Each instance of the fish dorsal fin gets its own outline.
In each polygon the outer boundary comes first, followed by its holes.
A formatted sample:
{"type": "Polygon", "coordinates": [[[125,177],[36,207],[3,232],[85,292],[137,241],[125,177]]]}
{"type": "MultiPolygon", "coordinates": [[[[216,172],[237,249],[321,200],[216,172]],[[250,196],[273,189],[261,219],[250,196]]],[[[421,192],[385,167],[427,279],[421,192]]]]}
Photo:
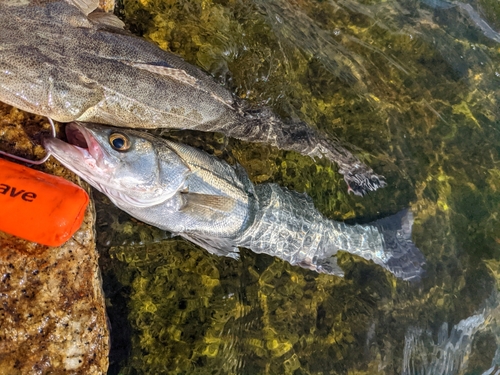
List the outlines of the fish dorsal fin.
{"type": "Polygon", "coordinates": [[[94,23],[94,24],[113,28],[124,29],[125,24],[117,17],[114,14],[105,12],[99,9],[97,9],[88,15],[88,19],[94,23]]]}
{"type": "Polygon", "coordinates": [[[198,79],[190,75],[185,71],[181,69],[163,66],[144,63],[129,63],[127,64],[133,67],[151,72],[160,75],[165,76],[178,81],[185,84],[198,88],[198,79]]]}
{"type": "Polygon", "coordinates": [[[185,203],[182,208],[184,212],[188,211],[197,216],[203,216],[203,218],[209,218],[220,213],[224,214],[229,213],[234,209],[236,203],[234,199],[229,197],[216,195],[192,193],[182,193],[185,203]]]}
{"type": "Polygon", "coordinates": [[[99,0],[64,0],[68,3],[78,8],[83,13],[86,15],[90,14],[92,12],[99,7],[99,0]]]}

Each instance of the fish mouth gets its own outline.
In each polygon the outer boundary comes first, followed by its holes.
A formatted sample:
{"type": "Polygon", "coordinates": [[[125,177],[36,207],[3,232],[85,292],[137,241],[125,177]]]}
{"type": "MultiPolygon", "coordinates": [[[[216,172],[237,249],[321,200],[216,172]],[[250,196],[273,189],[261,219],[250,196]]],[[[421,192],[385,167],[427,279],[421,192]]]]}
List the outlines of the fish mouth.
{"type": "Polygon", "coordinates": [[[105,152],[91,133],[82,125],[75,123],[71,123],[66,126],[65,133],[66,131],[67,142],[56,138],[49,138],[44,140],[44,144],[47,150],[58,160],[69,169],[78,174],[94,179],[98,175],[103,175],[108,172],[109,166],[105,160],[107,156],[105,152]]]}
{"type": "Polygon", "coordinates": [[[82,126],[76,123],[71,123],[66,126],[65,131],[67,139],[67,143],[73,146],[76,151],[80,152],[80,153],[88,163],[89,162],[94,161],[94,166],[97,166],[99,160],[102,160],[104,155],[102,148],[89,131],[82,126]]]}
{"type": "Polygon", "coordinates": [[[87,149],[88,147],[88,142],[84,134],[76,124],[72,123],[71,123],[66,126],[65,131],[68,142],[68,143],[81,148],[87,149]]]}

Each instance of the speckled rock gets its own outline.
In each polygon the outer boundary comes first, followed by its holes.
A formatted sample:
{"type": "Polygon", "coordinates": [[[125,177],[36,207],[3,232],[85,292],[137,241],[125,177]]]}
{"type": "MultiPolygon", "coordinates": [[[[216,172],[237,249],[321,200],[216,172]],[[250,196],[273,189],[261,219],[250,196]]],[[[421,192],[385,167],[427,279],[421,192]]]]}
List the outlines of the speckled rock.
{"type": "MultiPolygon", "coordinates": [[[[106,372],[108,367],[109,338],[97,256],[95,246],[93,226],[95,215],[91,204],[87,210],[83,224],[70,241],[58,248],[49,247],[25,241],[0,231],[0,374],[101,374],[106,372]]],[[[32,144],[41,138],[40,129],[49,129],[45,118],[29,115],[0,102],[0,148],[26,157],[39,158],[44,154],[43,147],[32,144]]],[[[61,176],[78,183],[78,178],[51,159],[40,170],[61,176]]]]}
{"type": "MultiPolygon", "coordinates": [[[[87,210],[82,226],[68,242],[57,248],[49,247],[26,241],[0,231],[0,375],[57,374],[105,374],[108,368],[109,335],[93,228],[95,215],[92,203],[87,210]]],[[[0,102],[0,149],[26,157],[36,159],[43,157],[44,151],[39,143],[43,135],[49,133],[48,121],[41,117],[27,114],[0,102]]],[[[60,176],[81,185],[80,179],[51,159],[39,169],[45,172],[60,176]]],[[[113,1],[104,0],[100,2],[104,10],[113,9],[113,1]]]]}
{"type": "Polygon", "coordinates": [[[0,232],[0,374],[98,374],[105,373],[108,367],[109,333],[107,328],[105,311],[92,227],[94,218],[93,210],[89,209],[81,228],[70,241],[58,248],[52,248],[28,242],[0,232]]]}

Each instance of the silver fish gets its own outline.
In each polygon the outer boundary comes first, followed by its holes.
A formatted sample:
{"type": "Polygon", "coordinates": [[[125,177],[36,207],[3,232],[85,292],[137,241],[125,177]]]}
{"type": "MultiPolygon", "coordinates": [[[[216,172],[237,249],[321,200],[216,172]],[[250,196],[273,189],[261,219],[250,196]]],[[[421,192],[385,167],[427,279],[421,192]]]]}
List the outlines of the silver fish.
{"type": "Polygon", "coordinates": [[[285,150],[291,150],[313,157],[325,157],[339,165],[339,173],[343,174],[350,191],[360,195],[386,185],[385,181],[345,148],[335,139],[328,139],[302,122],[285,123],[267,108],[253,108],[218,84],[204,72],[145,40],[129,34],[123,28],[123,23],[113,15],[97,11],[98,0],[0,0],[0,24],[3,30],[0,34],[0,100],[24,110],[62,122],[80,121],[110,124],[121,127],[190,129],[194,130],[220,132],[228,136],[252,142],[264,142],[285,150]]]}
{"type": "Polygon", "coordinates": [[[254,186],[242,166],[232,166],[202,151],[183,144],[172,142],[147,133],[93,124],[70,123],[66,128],[68,143],[55,138],[47,139],[45,145],[55,158],[109,197],[118,207],[137,219],[188,239],[214,254],[238,258],[238,247],[245,247],[255,252],[278,257],[290,263],[319,272],[343,276],[343,271],[337,264],[336,255],[339,249],[360,256],[382,266],[398,277],[408,280],[417,280],[422,276],[424,257],[411,241],[412,214],[407,210],[366,225],[351,225],[326,219],[316,210],[311,199],[307,195],[294,192],[271,183],[254,186]]]}

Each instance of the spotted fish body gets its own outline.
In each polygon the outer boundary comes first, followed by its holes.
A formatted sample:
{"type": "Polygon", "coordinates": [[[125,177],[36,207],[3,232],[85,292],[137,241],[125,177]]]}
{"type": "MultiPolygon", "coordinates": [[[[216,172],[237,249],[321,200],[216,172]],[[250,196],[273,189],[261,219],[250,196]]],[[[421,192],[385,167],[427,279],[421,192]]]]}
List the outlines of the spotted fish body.
{"type": "Polygon", "coordinates": [[[115,17],[94,10],[97,6],[97,0],[0,0],[0,22],[2,29],[0,36],[0,100],[29,112],[49,117],[61,122],[81,121],[111,124],[121,127],[186,129],[217,132],[250,142],[264,142],[282,149],[296,151],[312,157],[325,157],[339,165],[339,172],[343,174],[351,192],[361,195],[385,185],[384,180],[356,158],[335,139],[328,139],[302,122],[285,123],[267,108],[253,108],[232,94],[199,69],[143,39],[130,35],[121,28],[123,23],[115,17]]]}
{"type": "Polygon", "coordinates": [[[255,252],[278,257],[290,263],[319,272],[342,276],[343,272],[336,262],[337,251],[343,250],[370,260],[406,280],[420,279],[424,257],[411,241],[412,214],[407,211],[364,225],[351,225],[326,219],[316,210],[310,198],[274,184],[253,185],[241,166],[234,167],[200,150],[137,131],[125,130],[94,124],[71,124],[66,127],[68,143],[55,139],[45,140],[46,148],[61,162],[106,195],[119,207],[137,219],[184,237],[215,254],[238,258],[238,247],[246,247],[255,252]]]}

